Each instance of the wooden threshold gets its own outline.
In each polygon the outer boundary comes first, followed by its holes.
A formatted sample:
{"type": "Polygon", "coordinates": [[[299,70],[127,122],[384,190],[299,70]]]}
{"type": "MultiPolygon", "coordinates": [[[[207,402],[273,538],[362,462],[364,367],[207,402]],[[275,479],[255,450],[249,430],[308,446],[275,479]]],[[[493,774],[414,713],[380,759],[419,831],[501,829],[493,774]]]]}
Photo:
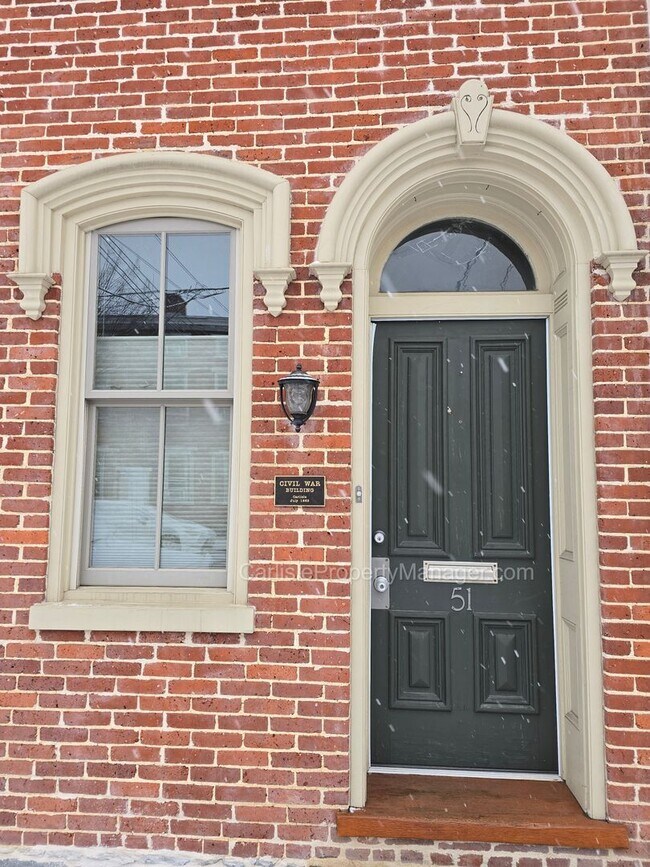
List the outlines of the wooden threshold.
{"type": "Polygon", "coordinates": [[[366,808],[337,814],[337,832],[342,837],[375,837],[389,839],[401,839],[555,845],[589,849],[625,849],[629,846],[627,828],[623,825],[592,819],[586,816],[564,782],[410,775],[373,774],[368,777],[368,795],[366,808]]]}

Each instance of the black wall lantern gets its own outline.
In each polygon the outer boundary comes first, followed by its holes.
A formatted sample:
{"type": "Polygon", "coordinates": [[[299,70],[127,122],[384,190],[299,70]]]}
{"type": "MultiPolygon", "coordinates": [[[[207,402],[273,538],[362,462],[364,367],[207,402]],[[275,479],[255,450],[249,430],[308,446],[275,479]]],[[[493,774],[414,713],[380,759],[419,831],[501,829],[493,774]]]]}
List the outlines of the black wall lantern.
{"type": "Polygon", "coordinates": [[[297,432],[311,416],[316,406],[319,380],[304,372],[301,364],[297,364],[295,370],[289,375],[280,379],[278,383],[280,391],[280,400],[283,411],[297,432]]]}

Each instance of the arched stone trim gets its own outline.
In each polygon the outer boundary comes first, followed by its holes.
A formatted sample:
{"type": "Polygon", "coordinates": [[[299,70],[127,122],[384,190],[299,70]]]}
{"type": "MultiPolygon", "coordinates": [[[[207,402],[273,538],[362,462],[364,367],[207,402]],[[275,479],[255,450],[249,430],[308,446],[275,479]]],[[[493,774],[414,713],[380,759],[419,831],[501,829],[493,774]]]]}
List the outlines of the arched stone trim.
{"type": "MultiPolygon", "coordinates": [[[[28,186],[22,191],[18,270],[10,276],[22,291],[21,306],[30,318],[39,319],[45,307],[44,297],[52,282],[52,273],[63,273],[66,249],[75,242],[74,235],[114,223],[153,216],[172,216],[211,220],[240,228],[246,224],[250,233],[251,266],[253,274],[266,288],[265,303],[271,315],[278,316],[285,305],[285,290],[295,275],[290,265],[290,188],[287,181],[259,168],[214,156],[180,152],[144,152],[106,157],[59,171],[28,186]]],[[[63,274],[64,293],[67,274],[63,274]]]]}
{"type": "MultiPolygon", "coordinates": [[[[515,113],[492,109],[486,89],[475,84],[461,89],[459,97],[471,96],[474,103],[465,103],[472,129],[463,129],[457,97],[452,110],[403,128],[369,151],[345,179],[330,204],[321,229],[313,271],[322,284],[321,297],[327,310],[335,310],[341,298],[340,283],[351,272],[353,333],[352,402],[355,407],[352,429],[352,484],[363,493],[352,507],[352,574],[368,574],[371,531],[371,487],[372,321],[400,318],[452,319],[538,317],[549,321],[548,336],[553,553],[561,768],[564,779],[589,815],[603,819],[607,811],[594,439],[591,334],[591,270],[594,259],[609,271],[613,296],[622,301],[634,287],[631,274],[640,257],[629,212],[614,180],[582,146],[546,124],[515,113]],[[469,217],[493,224],[510,236],[529,257],[539,291],[520,293],[378,293],[382,268],[397,243],[420,225],[449,217],[469,217]]],[[[369,582],[355,581],[351,587],[351,748],[350,801],[352,807],[364,807],[369,756],[369,685],[370,609],[369,582]]]]}
{"type": "MultiPolygon", "coordinates": [[[[492,109],[486,88],[468,81],[454,102],[454,111],[443,112],[398,130],[366,154],[343,181],[327,211],[320,232],[312,272],[322,282],[321,298],[327,310],[335,310],[341,298],[340,283],[351,270],[368,268],[377,254],[378,233],[396,234],[389,228],[404,221],[404,211],[413,205],[413,199],[439,201],[454,189],[461,193],[475,183],[487,188],[496,212],[531,221],[536,215],[545,226],[543,234],[554,235],[566,258],[583,264],[595,261],[605,267],[610,277],[610,292],[619,302],[627,298],[635,285],[631,275],[643,254],[637,248],[633,224],[622,194],[604,167],[583,147],[567,135],[542,122],[514,112],[492,109]],[[461,105],[469,85],[486,103],[487,109],[477,123],[490,122],[468,136],[463,133],[461,105]]],[[[558,276],[564,266],[557,261],[553,278],[558,276]]]]}
{"type": "Polygon", "coordinates": [[[38,319],[44,308],[44,297],[54,274],[62,274],[62,289],[50,541],[44,602],[31,606],[29,623],[33,629],[136,629],[248,633],[254,631],[254,607],[248,603],[247,563],[249,538],[250,452],[252,370],[249,361],[253,337],[254,278],[264,282],[268,312],[278,316],[285,304],[284,292],[294,273],[289,261],[290,193],[289,182],[261,169],[209,155],[164,151],[111,156],[59,171],[27,187],[22,193],[19,264],[13,278],[23,292],[21,305],[31,318],[38,319]],[[233,395],[231,471],[233,482],[230,505],[233,518],[226,588],[141,587],[125,593],[123,588],[79,585],[80,533],[83,504],[82,456],[85,452],[83,385],[89,298],[88,266],[92,232],[123,222],[164,217],[202,220],[235,229],[232,304],[234,312],[232,386],[233,395]]]}

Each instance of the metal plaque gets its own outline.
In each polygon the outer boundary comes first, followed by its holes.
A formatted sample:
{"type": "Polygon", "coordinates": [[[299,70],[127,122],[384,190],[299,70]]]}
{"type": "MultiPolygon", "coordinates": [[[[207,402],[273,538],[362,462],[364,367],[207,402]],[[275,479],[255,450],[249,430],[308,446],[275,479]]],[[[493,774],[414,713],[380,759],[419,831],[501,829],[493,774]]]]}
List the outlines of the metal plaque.
{"type": "Polygon", "coordinates": [[[499,582],[498,573],[498,566],[497,562],[443,561],[423,561],[422,579],[426,582],[462,584],[467,583],[495,584],[499,582]]]}
{"type": "Polygon", "coordinates": [[[289,506],[322,507],[325,503],[325,476],[275,476],[275,506],[289,506]]]}

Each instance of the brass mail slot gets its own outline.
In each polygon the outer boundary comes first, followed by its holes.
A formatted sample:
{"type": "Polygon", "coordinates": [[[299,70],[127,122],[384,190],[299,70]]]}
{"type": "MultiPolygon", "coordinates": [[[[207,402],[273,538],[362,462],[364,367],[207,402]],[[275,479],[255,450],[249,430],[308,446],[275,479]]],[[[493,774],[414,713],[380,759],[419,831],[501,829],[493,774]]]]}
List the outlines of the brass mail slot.
{"type": "Polygon", "coordinates": [[[422,576],[424,582],[449,583],[458,584],[471,583],[494,584],[498,583],[498,564],[494,562],[424,561],[422,576]]]}

